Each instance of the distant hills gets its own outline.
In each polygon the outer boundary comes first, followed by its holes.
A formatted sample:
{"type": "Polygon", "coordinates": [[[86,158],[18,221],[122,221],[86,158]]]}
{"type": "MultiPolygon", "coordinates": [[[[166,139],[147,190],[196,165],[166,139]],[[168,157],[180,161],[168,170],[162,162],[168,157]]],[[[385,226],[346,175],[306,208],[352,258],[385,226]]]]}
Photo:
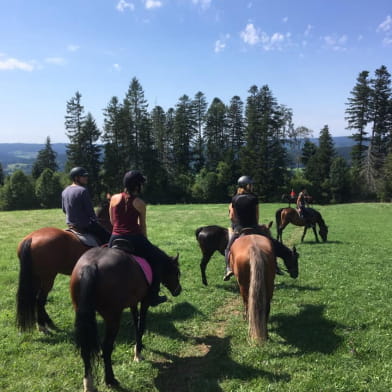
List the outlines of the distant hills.
{"type": "MultiPolygon", "coordinates": [[[[20,169],[27,173],[30,173],[38,152],[44,148],[45,144],[23,143],[0,143],[0,162],[6,175],[9,174],[18,169],[20,169]]],[[[348,137],[343,136],[339,137],[333,137],[335,148],[338,154],[343,157],[348,161],[350,161],[350,153],[352,145],[354,144],[352,139],[348,137]]],[[[66,160],[66,143],[52,143],[51,145],[53,149],[57,154],[57,161],[60,170],[63,170],[66,160]]],[[[309,138],[313,143],[318,144],[318,138],[309,138]]]]}

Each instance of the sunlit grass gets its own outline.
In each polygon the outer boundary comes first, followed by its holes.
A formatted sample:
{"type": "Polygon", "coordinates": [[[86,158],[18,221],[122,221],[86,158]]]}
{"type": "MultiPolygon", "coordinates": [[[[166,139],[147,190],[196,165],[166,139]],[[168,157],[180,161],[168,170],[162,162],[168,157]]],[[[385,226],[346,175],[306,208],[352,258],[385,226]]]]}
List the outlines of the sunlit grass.
{"type": "MultiPolygon", "coordinates": [[[[228,226],[227,205],[175,205],[149,206],[148,211],[148,232],[151,240],[172,255],[180,253],[183,293],[149,312],[144,354],[146,361],[133,364],[133,328],[129,311],[124,312],[121,328],[113,355],[114,372],[125,391],[195,392],[232,391],[309,391],[380,392],[392,390],[392,355],[390,287],[391,261],[392,204],[354,204],[316,207],[322,214],[329,228],[328,243],[315,243],[313,233],[309,231],[303,244],[299,243],[303,228],[289,226],[284,230],[283,239],[288,246],[296,245],[300,255],[300,276],[296,281],[287,276],[277,277],[269,325],[270,339],[262,348],[251,344],[248,339],[242,304],[235,281],[222,282],[224,264],[222,255],[215,254],[207,267],[208,287],[202,286],[199,265],[201,255],[193,233],[198,226],[213,224],[228,226]]],[[[20,239],[31,231],[44,226],[64,227],[64,214],[58,210],[0,212],[0,333],[0,390],[6,392],[82,391],[83,366],[73,344],[73,328],[74,316],[69,294],[69,277],[58,276],[46,308],[62,331],[45,337],[37,332],[21,334],[15,329],[15,298],[19,268],[15,250],[20,239]]],[[[263,222],[273,220],[278,204],[261,204],[260,215],[263,222]]],[[[100,365],[98,379],[100,392],[110,391],[103,383],[103,369],[100,365]]],[[[271,232],[276,233],[275,223],[271,232]]]]}

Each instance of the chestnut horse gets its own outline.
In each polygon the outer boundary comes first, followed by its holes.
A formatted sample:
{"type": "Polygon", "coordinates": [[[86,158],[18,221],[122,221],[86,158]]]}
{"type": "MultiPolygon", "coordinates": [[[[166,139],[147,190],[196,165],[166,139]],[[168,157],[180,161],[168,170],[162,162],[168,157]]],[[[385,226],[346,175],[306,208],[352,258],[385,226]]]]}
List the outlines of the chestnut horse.
{"type": "MultiPolygon", "coordinates": [[[[260,235],[255,235],[251,234],[240,237],[232,244],[229,259],[232,270],[237,279],[245,308],[245,316],[248,321],[250,338],[260,343],[264,342],[268,337],[267,323],[270,311],[270,304],[273,294],[276,269],[276,259],[272,243],[268,237],[260,235]]],[[[292,277],[298,277],[298,265],[297,258],[293,258],[292,265],[286,265],[289,272],[292,277]]]]}
{"type": "MultiPolygon", "coordinates": [[[[83,244],[79,238],[74,234],[68,231],[53,227],[45,227],[32,232],[28,235],[19,243],[17,252],[20,263],[19,280],[17,294],[17,304],[16,319],[18,328],[22,331],[27,331],[32,329],[36,323],[40,332],[49,333],[51,329],[56,331],[56,327],[47,313],[45,307],[48,295],[52,288],[57,274],[71,275],[74,265],[83,253],[87,251],[90,247],[83,244]]],[[[108,205],[96,215],[103,223],[107,214],[108,205]]]]}
{"type": "MultiPolygon", "coordinates": [[[[208,284],[206,275],[206,271],[207,265],[215,251],[219,251],[224,257],[226,246],[227,248],[229,234],[227,229],[223,227],[214,225],[208,226],[203,226],[196,229],[195,233],[196,239],[200,247],[202,254],[202,258],[200,263],[200,267],[202,279],[202,283],[207,286],[208,284]]],[[[263,224],[259,227],[266,233],[264,234],[268,236],[271,236],[270,228],[274,222],[270,221],[268,225],[263,224]]]]}
{"type": "Polygon", "coordinates": [[[276,211],[275,215],[276,219],[277,231],[277,239],[282,242],[282,233],[285,227],[290,223],[291,223],[297,226],[304,226],[303,234],[301,238],[301,242],[303,242],[305,236],[308,228],[308,223],[313,230],[315,236],[316,242],[319,242],[316,229],[316,225],[320,226],[319,227],[319,233],[324,243],[327,241],[328,231],[328,227],[325,223],[321,215],[317,210],[310,208],[305,208],[308,215],[306,222],[299,214],[297,210],[293,208],[281,208],[276,211]]]}
{"type": "MultiPolygon", "coordinates": [[[[119,249],[111,248],[93,248],[84,253],[76,264],[71,276],[70,290],[73,304],[76,312],[75,325],[76,343],[80,351],[84,366],[84,392],[95,392],[92,371],[101,347],[104,364],[105,382],[108,386],[118,386],[119,384],[114,375],[111,358],[114,346],[114,342],[119,329],[123,309],[129,307],[133,317],[136,341],[134,361],[141,361],[142,341],[149,302],[146,297],[149,287],[145,277],[139,265],[131,255],[119,249]],[[101,346],[99,341],[96,317],[96,311],[102,316],[105,326],[105,335],[101,346]]],[[[162,282],[169,290],[173,296],[179,295],[182,289],[179,280],[180,274],[177,256],[164,263],[162,271],[162,282]]]]}

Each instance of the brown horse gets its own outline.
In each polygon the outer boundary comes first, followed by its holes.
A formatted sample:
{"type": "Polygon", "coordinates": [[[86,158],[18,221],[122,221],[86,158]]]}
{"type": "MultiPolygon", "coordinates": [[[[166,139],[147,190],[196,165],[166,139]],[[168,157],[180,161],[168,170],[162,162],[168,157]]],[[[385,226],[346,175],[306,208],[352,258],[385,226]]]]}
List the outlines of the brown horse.
{"type": "MultiPolygon", "coordinates": [[[[51,329],[56,330],[56,326],[47,313],[45,307],[48,295],[52,288],[57,274],[71,275],[74,265],[83,253],[87,251],[90,247],[83,244],[79,238],[71,232],[53,227],[45,227],[32,232],[28,235],[19,243],[17,252],[20,263],[19,281],[17,293],[17,304],[16,319],[18,328],[22,331],[31,330],[36,323],[39,330],[45,333],[49,333],[51,329]]],[[[107,207],[102,209],[101,213],[97,215],[100,220],[101,214],[106,217],[107,207]]],[[[101,222],[105,219],[101,217],[101,222]]]]}
{"type": "MultiPolygon", "coordinates": [[[[264,342],[268,337],[267,323],[270,311],[270,304],[273,294],[276,269],[276,260],[272,243],[267,237],[259,235],[247,235],[237,239],[232,245],[230,255],[230,264],[238,283],[245,308],[245,316],[248,321],[250,338],[260,343],[264,342]]],[[[298,265],[286,266],[294,275],[298,275],[298,265]],[[296,267],[297,272],[293,271],[296,267]]]]}
{"type": "MultiPolygon", "coordinates": [[[[121,316],[124,308],[130,307],[134,322],[136,342],[134,361],[141,361],[142,341],[147,311],[149,306],[146,296],[149,288],[141,268],[131,255],[119,249],[111,248],[93,248],[82,255],[76,264],[71,276],[70,290],[76,314],[75,323],[76,343],[79,348],[84,365],[84,392],[95,392],[92,371],[101,347],[105,374],[105,383],[110,386],[115,386],[119,384],[114,375],[111,358],[115,339],[120,326],[121,316]],[[102,316],[105,326],[105,335],[101,346],[99,341],[96,317],[96,311],[102,316]]],[[[179,295],[182,289],[179,280],[180,274],[177,257],[164,263],[162,275],[162,282],[170,291],[173,296],[179,295]]]]}
{"type": "Polygon", "coordinates": [[[305,236],[309,225],[313,230],[315,236],[316,242],[319,242],[316,229],[316,225],[320,226],[319,227],[319,233],[324,243],[327,241],[328,231],[328,227],[325,223],[320,213],[316,210],[311,208],[307,208],[308,216],[306,221],[301,217],[296,209],[292,208],[281,208],[276,211],[275,215],[276,219],[277,231],[277,239],[282,242],[282,233],[285,227],[290,223],[291,223],[297,226],[304,226],[303,234],[301,238],[301,242],[303,242],[305,236]]]}
{"type": "MultiPolygon", "coordinates": [[[[203,226],[196,229],[195,233],[196,239],[200,247],[202,254],[202,258],[200,264],[201,273],[202,279],[202,283],[207,286],[208,284],[206,275],[206,271],[207,265],[215,251],[219,251],[224,257],[225,252],[228,242],[228,229],[223,227],[214,225],[209,226],[203,226]]],[[[268,236],[271,236],[270,228],[274,222],[270,221],[268,225],[260,225],[260,229],[268,236]]]]}

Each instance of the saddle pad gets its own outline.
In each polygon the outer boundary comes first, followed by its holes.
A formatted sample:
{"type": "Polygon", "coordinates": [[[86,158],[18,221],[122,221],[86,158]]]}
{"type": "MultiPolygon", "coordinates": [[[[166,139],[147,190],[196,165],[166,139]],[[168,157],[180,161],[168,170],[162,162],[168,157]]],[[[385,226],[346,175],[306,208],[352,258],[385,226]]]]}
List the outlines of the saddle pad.
{"type": "Polygon", "coordinates": [[[97,241],[93,235],[88,233],[80,233],[72,229],[68,228],[69,229],[65,229],[65,231],[68,231],[77,236],[80,241],[85,245],[89,247],[98,247],[99,245],[97,241]]]}
{"type": "Polygon", "coordinates": [[[149,263],[143,258],[135,255],[132,255],[133,259],[138,263],[142,270],[144,274],[149,285],[151,285],[152,281],[152,270],[149,263]]]}

